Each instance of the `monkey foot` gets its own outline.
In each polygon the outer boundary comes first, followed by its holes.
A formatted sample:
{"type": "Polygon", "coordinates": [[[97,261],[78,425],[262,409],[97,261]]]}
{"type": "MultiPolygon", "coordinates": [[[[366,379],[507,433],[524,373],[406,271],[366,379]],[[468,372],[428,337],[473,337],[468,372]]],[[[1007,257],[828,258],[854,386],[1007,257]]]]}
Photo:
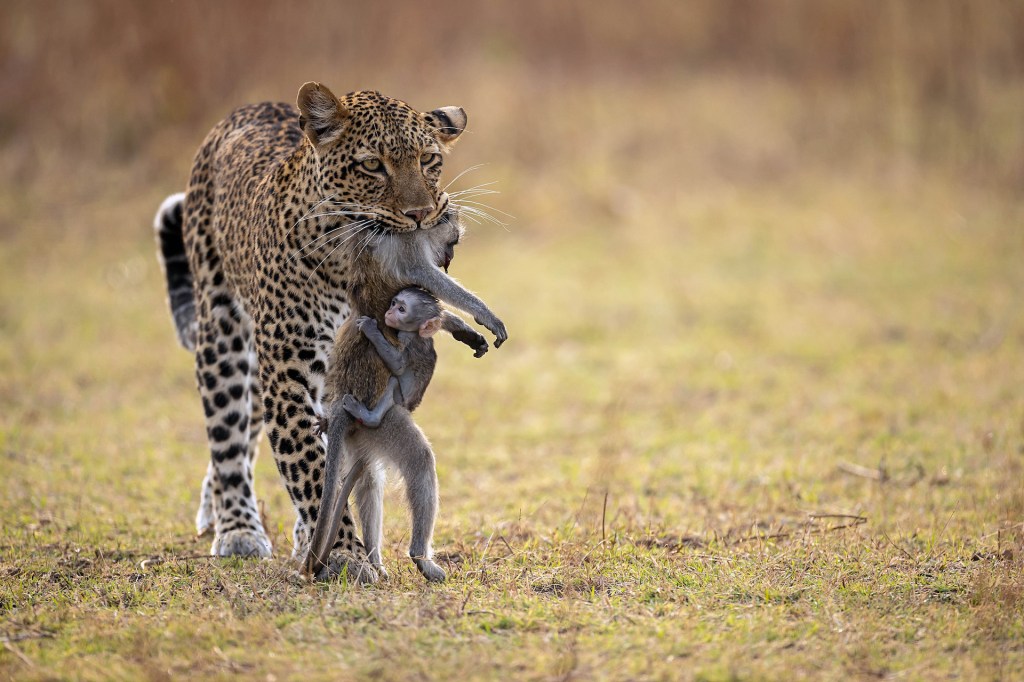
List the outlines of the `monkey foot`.
{"type": "Polygon", "coordinates": [[[365,585],[377,583],[381,577],[379,568],[375,567],[364,559],[356,558],[351,552],[335,549],[328,555],[327,564],[316,573],[316,579],[324,582],[338,579],[344,571],[349,582],[365,585]]]}
{"type": "Polygon", "coordinates": [[[446,578],[446,574],[444,570],[430,559],[416,558],[412,558],[413,561],[423,576],[430,582],[443,582],[446,578]]]}
{"type": "Polygon", "coordinates": [[[365,405],[358,400],[351,394],[345,394],[341,400],[343,408],[361,425],[371,428],[378,428],[381,422],[381,418],[375,418],[365,405]]]}

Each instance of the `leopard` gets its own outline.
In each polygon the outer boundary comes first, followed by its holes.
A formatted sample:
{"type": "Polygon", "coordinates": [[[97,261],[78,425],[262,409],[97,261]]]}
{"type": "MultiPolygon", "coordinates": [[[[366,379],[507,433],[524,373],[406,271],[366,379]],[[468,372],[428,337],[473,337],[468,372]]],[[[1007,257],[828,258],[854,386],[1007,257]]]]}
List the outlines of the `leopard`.
{"type": "MultiPolygon", "coordinates": [[[[452,216],[457,207],[439,182],[445,157],[467,127],[466,110],[452,105],[421,113],[405,102],[374,91],[355,91],[339,97],[323,84],[308,81],[299,89],[296,105],[271,101],[238,107],[211,129],[195,155],[185,192],[169,196],[156,212],[155,229],[171,314],[179,343],[195,355],[195,374],[204,414],[210,455],[195,523],[199,535],[212,533],[211,556],[271,557],[273,550],[255,495],[254,468],[261,432],[266,431],[278,472],[296,513],[291,558],[304,562],[323,496],[325,441],[318,428],[324,416],[325,379],[336,332],[351,312],[352,259],[381,236],[429,231],[452,216]]],[[[328,561],[330,575],[373,584],[379,577],[355,528],[347,505],[328,561]]],[[[501,321],[476,320],[496,334],[501,321]]]]}

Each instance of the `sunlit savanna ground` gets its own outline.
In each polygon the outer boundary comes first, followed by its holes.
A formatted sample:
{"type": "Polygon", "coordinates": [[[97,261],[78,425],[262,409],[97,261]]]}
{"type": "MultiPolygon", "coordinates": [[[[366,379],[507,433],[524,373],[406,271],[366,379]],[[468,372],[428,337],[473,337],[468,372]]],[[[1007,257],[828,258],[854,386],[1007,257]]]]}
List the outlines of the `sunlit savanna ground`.
{"type": "MultiPolygon", "coordinates": [[[[509,325],[510,341],[479,360],[450,340],[440,340],[438,372],[417,417],[436,448],[442,497],[435,547],[451,578],[442,586],[427,586],[403,557],[409,528],[398,484],[388,492],[386,531],[390,581],[370,588],[305,583],[288,560],[293,514],[264,442],[256,480],[277,555],[270,562],[208,560],[209,538],[194,539],[192,521],[208,452],[189,357],[174,341],[148,222],[161,198],[183,184],[194,140],[175,136],[153,150],[170,168],[107,167],[96,174],[0,190],[0,675],[20,679],[230,676],[252,679],[736,679],[1017,678],[1024,673],[1024,397],[1024,207],[1019,192],[861,145],[856,135],[825,149],[801,138],[815,123],[802,117],[797,93],[773,79],[730,77],[593,82],[584,88],[536,87],[513,70],[465,95],[473,127],[451,159],[447,177],[479,162],[452,189],[493,181],[501,194],[486,199],[509,226],[471,225],[451,272],[490,303],[509,325]],[[524,111],[545,119],[524,127],[524,111]]],[[[1002,110],[1021,111],[1016,94],[1002,110]]]]}

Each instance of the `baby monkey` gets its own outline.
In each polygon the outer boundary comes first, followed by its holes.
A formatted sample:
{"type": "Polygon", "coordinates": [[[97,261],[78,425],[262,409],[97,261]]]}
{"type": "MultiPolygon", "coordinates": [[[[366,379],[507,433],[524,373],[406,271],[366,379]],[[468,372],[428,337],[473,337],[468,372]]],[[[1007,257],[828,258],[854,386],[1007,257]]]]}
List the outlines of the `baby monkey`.
{"type": "MultiPolygon", "coordinates": [[[[397,403],[411,410],[420,403],[434,371],[437,356],[431,338],[444,326],[443,313],[436,297],[420,287],[409,287],[396,294],[384,316],[385,324],[398,332],[398,348],[391,344],[384,336],[374,318],[367,316],[360,317],[355,323],[357,328],[367,338],[392,374],[386,389],[374,408],[370,409],[351,394],[345,394],[341,400],[343,408],[360,424],[372,428],[378,427],[387,412],[397,403]]],[[[479,357],[486,351],[486,347],[477,349],[475,356],[479,357]]]]}

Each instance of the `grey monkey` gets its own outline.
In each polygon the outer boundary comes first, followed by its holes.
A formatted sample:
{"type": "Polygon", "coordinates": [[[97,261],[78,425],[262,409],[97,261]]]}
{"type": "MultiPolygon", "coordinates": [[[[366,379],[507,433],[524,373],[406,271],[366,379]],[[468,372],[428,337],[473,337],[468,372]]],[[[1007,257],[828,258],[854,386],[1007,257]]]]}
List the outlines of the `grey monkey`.
{"type": "MultiPolygon", "coordinates": [[[[360,425],[372,428],[378,427],[384,414],[397,403],[411,410],[421,401],[435,368],[437,355],[434,350],[432,338],[443,326],[442,311],[436,297],[419,287],[409,287],[397,293],[384,317],[386,326],[398,331],[398,347],[394,346],[384,336],[373,317],[364,316],[355,321],[356,327],[365,335],[393,375],[378,403],[372,410],[349,393],[342,397],[342,406],[360,425]]],[[[486,351],[485,347],[474,354],[479,357],[486,351]]]]}
{"type": "MultiPolygon", "coordinates": [[[[381,542],[383,519],[383,472],[372,464],[383,459],[396,465],[404,480],[413,525],[408,553],[427,580],[443,581],[445,572],[431,560],[431,543],[438,499],[434,454],[427,440],[409,414],[418,404],[423,392],[411,390],[381,414],[378,428],[362,428],[344,406],[344,395],[365,406],[389,392],[394,401],[393,372],[356,322],[362,315],[374,315],[378,324],[376,331],[390,344],[398,344],[398,334],[383,319],[395,292],[415,285],[435,295],[439,300],[471,314],[475,320],[494,333],[496,348],[508,337],[504,325],[482,301],[445,273],[463,230],[453,218],[428,230],[389,234],[359,253],[353,260],[351,294],[352,315],[339,331],[331,357],[326,384],[329,406],[326,432],[328,445],[321,503],[306,562],[306,571],[316,574],[324,570],[347,504],[348,493],[354,489],[364,544],[371,561],[381,570],[381,542]]],[[[478,357],[488,350],[486,340],[458,316],[444,310],[440,315],[440,327],[474,349],[478,357]]]]}

